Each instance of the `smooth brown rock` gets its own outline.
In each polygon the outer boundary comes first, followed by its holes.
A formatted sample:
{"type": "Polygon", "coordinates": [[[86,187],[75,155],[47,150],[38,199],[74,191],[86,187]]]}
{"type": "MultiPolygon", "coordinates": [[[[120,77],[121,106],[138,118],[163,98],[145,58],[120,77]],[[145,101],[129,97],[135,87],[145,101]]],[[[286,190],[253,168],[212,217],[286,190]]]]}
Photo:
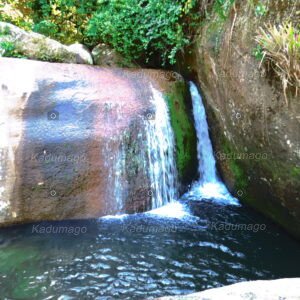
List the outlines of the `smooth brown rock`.
{"type": "Polygon", "coordinates": [[[167,76],[161,76],[162,71],[148,70],[127,70],[102,68],[83,65],[48,63],[22,59],[0,58],[0,153],[1,157],[0,172],[0,225],[46,220],[51,220],[100,217],[104,215],[142,211],[151,207],[148,191],[151,187],[149,182],[147,160],[147,146],[145,134],[145,120],[149,112],[155,112],[151,99],[152,95],[151,86],[164,93],[175,89],[176,81],[169,81],[167,76]]]}

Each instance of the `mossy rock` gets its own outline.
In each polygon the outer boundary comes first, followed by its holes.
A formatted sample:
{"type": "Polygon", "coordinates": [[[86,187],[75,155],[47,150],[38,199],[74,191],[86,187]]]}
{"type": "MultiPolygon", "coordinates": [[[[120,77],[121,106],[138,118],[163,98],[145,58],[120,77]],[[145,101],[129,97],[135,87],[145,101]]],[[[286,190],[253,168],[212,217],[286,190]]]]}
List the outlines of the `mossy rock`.
{"type": "MultiPolygon", "coordinates": [[[[6,52],[4,56],[11,57],[25,58],[51,62],[70,63],[93,64],[92,57],[88,50],[83,45],[77,44],[67,46],[40,34],[33,32],[28,32],[11,24],[3,22],[0,22],[0,41],[9,43],[11,50],[6,52]]],[[[1,57],[1,50],[0,55],[1,57]]]]}
{"type": "MultiPolygon", "coordinates": [[[[299,239],[300,237],[299,229],[300,223],[289,211],[285,206],[283,199],[284,195],[280,194],[280,190],[288,192],[285,185],[295,186],[300,179],[300,167],[292,167],[286,164],[282,164],[271,157],[267,159],[258,161],[252,160],[245,160],[229,159],[219,163],[220,169],[231,187],[231,192],[243,202],[254,208],[275,221],[290,232],[293,236],[299,239]],[[273,194],[270,195],[269,185],[262,181],[261,178],[268,178],[269,184],[273,183],[273,194]]],[[[230,157],[237,155],[240,151],[232,145],[222,133],[219,137],[221,142],[218,147],[224,153],[230,157]]],[[[295,198],[295,193],[291,187],[291,199],[295,198]]]]}
{"type": "Polygon", "coordinates": [[[197,138],[193,122],[191,99],[188,90],[187,84],[183,81],[176,81],[171,89],[164,94],[169,108],[171,123],[175,137],[176,149],[176,161],[180,182],[185,186],[196,179],[198,162],[197,159],[197,138]]]}

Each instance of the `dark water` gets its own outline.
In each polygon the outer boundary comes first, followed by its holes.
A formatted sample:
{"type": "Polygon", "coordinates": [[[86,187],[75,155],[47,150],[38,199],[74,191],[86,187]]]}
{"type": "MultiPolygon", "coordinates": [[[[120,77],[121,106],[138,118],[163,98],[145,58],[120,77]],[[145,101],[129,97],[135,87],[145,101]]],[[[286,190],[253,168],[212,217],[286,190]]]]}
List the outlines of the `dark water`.
{"type": "Polygon", "coordinates": [[[194,217],[171,219],[147,215],[137,215],[119,219],[44,223],[0,230],[0,283],[1,299],[141,299],[174,294],[184,294],[246,280],[269,279],[300,276],[300,244],[259,215],[244,207],[219,205],[207,202],[190,202],[188,205],[194,217]],[[69,232],[73,229],[75,233],[42,233],[42,226],[67,226],[69,232]],[[248,224],[248,230],[229,227],[239,224],[248,224]],[[83,233],[77,235],[77,226],[83,233]],[[259,231],[258,226],[265,229],[259,231]],[[225,224],[227,228],[222,230],[225,224]]]}

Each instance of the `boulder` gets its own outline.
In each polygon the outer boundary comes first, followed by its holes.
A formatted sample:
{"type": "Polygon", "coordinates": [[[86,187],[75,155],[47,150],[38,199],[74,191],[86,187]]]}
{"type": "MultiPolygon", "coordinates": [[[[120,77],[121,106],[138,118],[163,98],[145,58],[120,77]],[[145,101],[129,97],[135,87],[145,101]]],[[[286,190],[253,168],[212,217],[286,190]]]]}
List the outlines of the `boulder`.
{"type": "Polygon", "coordinates": [[[68,50],[73,53],[76,53],[77,55],[77,63],[84,64],[88,64],[92,65],[93,64],[93,60],[92,56],[87,47],[81,44],[77,43],[68,46],[68,50]]]}
{"type": "Polygon", "coordinates": [[[21,57],[25,57],[31,59],[46,61],[68,63],[89,64],[93,64],[92,57],[88,50],[83,45],[77,44],[69,46],[64,45],[52,39],[48,38],[43,35],[33,32],[28,32],[10,23],[0,22],[0,42],[8,42],[12,43],[15,53],[21,57]]]}
{"type": "Polygon", "coordinates": [[[197,293],[187,295],[179,296],[171,296],[159,298],[159,300],[218,300],[222,299],[227,300],[252,300],[256,299],[263,300],[272,300],[276,299],[293,300],[300,299],[300,278],[286,278],[288,279],[268,280],[261,280],[245,282],[238,283],[223,287],[210,289],[197,293]]]}
{"type": "Polygon", "coordinates": [[[156,70],[100,68],[82,65],[51,63],[12,58],[0,58],[0,99],[1,103],[0,122],[0,226],[12,224],[45,220],[53,220],[81,218],[95,218],[106,215],[144,211],[151,208],[151,192],[152,188],[149,176],[149,150],[146,128],[155,116],[156,108],[153,103],[153,88],[170,102],[184,98],[185,92],[182,79],[169,76],[169,72],[156,70]]]}
{"type": "Polygon", "coordinates": [[[93,60],[95,65],[113,67],[136,67],[138,66],[134,64],[125,60],[118,52],[107,45],[103,43],[99,43],[92,51],[93,60]]]}
{"type": "Polygon", "coordinates": [[[265,3],[263,13],[259,10],[262,4],[256,4],[251,2],[235,1],[226,20],[220,20],[216,13],[194,36],[194,42],[183,58],[179,59],[181,73],[189,73],[198,84],[204,97],[211,135],[218,167],[221,176],[232,193],[243,202],[255,208],[281,225],[296,237],[300,238],[300,112],[299,87],[297,96],[295,87],[288,87],[286,101],[281,81],[272,70],[271,66],[261,62],[255,55],[257,48],[255,37],[259,28],[269,24],[279,24],[289,20],[297,19],[296,3],[292,1],[273,2],[265,3]]]}

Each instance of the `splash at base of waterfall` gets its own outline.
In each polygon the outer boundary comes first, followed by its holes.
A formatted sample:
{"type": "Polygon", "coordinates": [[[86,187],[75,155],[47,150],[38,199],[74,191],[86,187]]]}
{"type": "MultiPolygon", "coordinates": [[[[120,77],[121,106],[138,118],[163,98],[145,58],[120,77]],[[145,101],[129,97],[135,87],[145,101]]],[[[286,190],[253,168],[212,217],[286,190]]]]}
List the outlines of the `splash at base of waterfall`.
{"type": "Polygon", "coordinates": [[[206,116],[205,108],[200,94],[196,86],[193,82],[190,82],[190,90],[193,106],[193,112],[198,143],[197,142],[197,147],[199,166],[198,172],[199,174],[200,180],[193,184],[191,190],[182,197],[191,200],[210,200],[222,204],[239,205],[239,201],[230,194],[226,187],[218,177],[216,167],[216,162],[213,153],[213,149],[209,135],[209,131],[206,116]]]}
{"type": "Polygon", "coordinates": [[[169,218],[175,218],[182,219],[187,217],[191,217],[190,213],[186,206],[183,204],[177,201],[175,201],[170,203],[169,203],[159,208],[154,209],[146,213],[146,214],[155,215],[160,217],[169,218]]]}
{"type": "Polygon", "coordinates": [[[208,201],[206,200],[211,200],[219,204],[240,205],[238,200],[231,195],[228,191],[225,185],[219,182],[214,182],[201,184],[200,182],[195,182],[192,186],[191,190],[186,193],[183,197],[185,199],[201,201],[202,199],[208,201]]]}

